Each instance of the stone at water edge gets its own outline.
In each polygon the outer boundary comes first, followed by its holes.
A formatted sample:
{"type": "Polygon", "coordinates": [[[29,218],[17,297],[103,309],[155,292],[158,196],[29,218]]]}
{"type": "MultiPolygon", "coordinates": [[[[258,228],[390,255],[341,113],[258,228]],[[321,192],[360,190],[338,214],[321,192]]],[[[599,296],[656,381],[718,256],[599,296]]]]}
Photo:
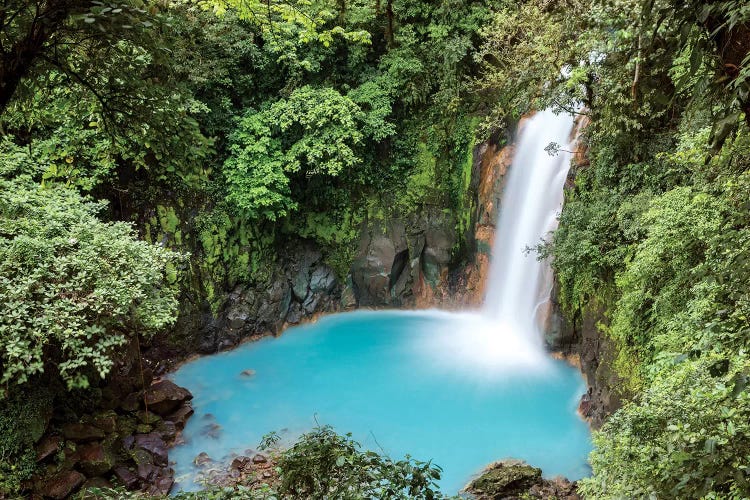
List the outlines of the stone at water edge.
{"type": "Polygon", "coordinates": [[[193,463],[197,466],[201,466],[214,461],[210,458],[210,457],[206,452],[202,452],[194,458],[193,463]]]}
{"type": "Polygon", "coordinates": [[[532,466],[522,461],[516,460],[503,460],[491,464],[475,479],[470,482],[463,491],[470,494],[478,500],[499,500],[525,498],[580,500],[577,494],[575,484],[563,478],[548,480],[542,478],[542,470],[532,466]]]}
{"type": "Polygon", "coordinates": [[[173,382],[169,380],[162,380],[155,383],[145,391],[144,397],[145,403],[149,410],[159,415],[165,415],[174,412],[185,402],[192,399],[192,394],[186,389],[178,386],[173,382]]]}
{"type": "Polygon", "coordinates": [[[183,430],[188,419],[194,414],[194,410],[189,402],[185,402],[182,406],[173,413],[165,417],[165,420],[169,421],[174,423],[177,430],[183,430]]]}
{"type": "Polygon", "coordinates": [[[238,456],[231,461],[230,468],[232,469],[243,470],[251,466],[251,462],[252,462],[250,458],[246,456],[238,456]]]}
{"type": "Polygon", "coordinates": [[[166,443],[158,433],[153,432],[148,434],[135,434],[135,446],[149,452],[154,458],[154,464],[163,466],[167,465],[168,459],[168,452],[166,443]]]}

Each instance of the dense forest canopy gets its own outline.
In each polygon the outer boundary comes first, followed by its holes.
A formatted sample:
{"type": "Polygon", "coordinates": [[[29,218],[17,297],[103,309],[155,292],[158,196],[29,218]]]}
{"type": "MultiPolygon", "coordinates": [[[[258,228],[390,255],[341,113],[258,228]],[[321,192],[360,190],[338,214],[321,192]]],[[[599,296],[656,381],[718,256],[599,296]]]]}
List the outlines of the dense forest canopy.
{"type": "Polygon", "coordinates": [[[616,347],[612,373],[626,402],[596,434],[592,477],[581,481],[580,491],[591,498],[741,498],[750,495],[750,319],[750,5],[745,1],[586,0],[464,1],[379,0],[107,2],[84,0],[5,0],[0,7],[0,250],[0,496],[16,494],[35,472],[31,448],[39,433],[28,422],[72,391],[81,391],[107,377],[126,344],[169,333],[185,296],[199,296],[215,313],[226,290],[238,283],[267,285],[278,247],[308,239],[324,248],[326,261],[345,278],[364,219],[408,215],[430,206],[454,214],[457,234],[468,229],[471,148],[493,132],[510,130],[524,113],[546,107],[579,113],[587,123],[582,138],[589,162],[576,167],[557,233],[542,252],[553,257],[565,313],[573,320],[592,310],[605,311],[599,329],[616,347]]]}

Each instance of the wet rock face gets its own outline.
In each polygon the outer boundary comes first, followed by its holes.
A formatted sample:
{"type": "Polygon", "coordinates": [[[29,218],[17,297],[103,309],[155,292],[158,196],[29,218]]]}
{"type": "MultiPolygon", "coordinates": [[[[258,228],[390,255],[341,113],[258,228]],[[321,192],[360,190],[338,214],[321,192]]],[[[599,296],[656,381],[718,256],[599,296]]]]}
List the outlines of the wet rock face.
{"type": "Polygon", "coordinates": [[[604,308],[592,302],[574,312],[572,320],[567,318],[562,314],[557,298],[557,284],[553,290],[550,320],[546,328],[545,341],[549,349],[579,366],[588,386],[587,392],[580,397],[579,412],[591,425],[594,429],[600,428],[609,416],[622,406],[623,396],[618,388],[624,386],[613,368],[616,355],[615,345],[601,332],[600,325],[607,323],[604,308]]]}
{"type": "MultiPolygon", "coordinates": [[[[172,358],[195,352],[207,354],[234,347],[244,339],[280,333],[286,325],[299,323],[321,312],[331,312],[339,309],[343,286],[339,281],[334,270],[323,262],[322,254],[314,245],[303,242],[297,242],[279,257],[280,266],[272,271],[266,282],[249,285],[238,285],[228,293],[224,304],[215,317],[206,309],[202,315],[195,313],[179,319],[174,338],[180,339],[179,352],[172,358]]],[[[153,358],[165,358],[154,353],[153,358]]]]}
{"type": "Polygon", "coordinates": [[[543,479],[541,470],[521,461],[506,460],[491,464],[475,479],[465,488],[465,492],[469,493],[478,500],[531,499],[535,498],[544,499],[552,499],[579,500],[575,485],[563,478],[548,480],[543,479]]]}
{"type": "Polygon", "coordinates": [[[364,228],[357,255],[351,267],[352,290],[357,305],[370,307],[399,306],[414,306],[417,290],[425,280],[434,288],[445,278],[452,260],[457,236],[455,232],[455,221],[451,215],[428,209],[423,213],[402,221],[373,221],[364,228]]]}

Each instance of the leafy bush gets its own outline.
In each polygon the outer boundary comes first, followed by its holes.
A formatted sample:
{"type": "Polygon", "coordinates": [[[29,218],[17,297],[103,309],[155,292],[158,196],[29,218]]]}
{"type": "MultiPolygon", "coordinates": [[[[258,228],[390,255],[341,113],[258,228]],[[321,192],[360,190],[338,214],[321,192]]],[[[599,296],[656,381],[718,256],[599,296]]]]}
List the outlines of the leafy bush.
{"type": "Polygon", "coordinates": [[[149,335],[174,322],[177,307],[175,292],[165,284],[166,265],[178,258],[177,254],[138,240],[131,225],[123,223],[104,223],[96,217],[104,204],[87,201],[74,191],[62,188],[42,189],[27,180],[0,180],[0,364],[2,384],[23,384],[43,372],[58,373],[69,387],[87,387],[92,372],[103,378],[111,370],[117,349],[138,334],[149,335]]]}
{"type": "Polygon", "coordinates": [[[390,499],[427,499],[442,498],[435,482],[441,477],[441,469],[430,462],[421,462],[407,457],[403,460],[394,461],[390,458],[371,451],[362,451],[359,444],[351,439],[351,434],[337,435],[330,426],[323,426],[303,435],[291,448],[281,453],[278,459],[281,483],[278,491],[284,496],[295,498],[342,498],[363,499],[367,498],[390,499]]]}
{"type": "Polygon", "coordinates": [[[581,480],[580,489],[589,498],[745,498],[749,490],[750,482],[750,392],[748,388],[750,364],[743,352],[732,359],[714,356],[699,359],[673,358],[671,367],[661,371],[650,386],[635,400],[616,413],[594,437],[595,449],[591,456],[594,477],[581,480]]]}

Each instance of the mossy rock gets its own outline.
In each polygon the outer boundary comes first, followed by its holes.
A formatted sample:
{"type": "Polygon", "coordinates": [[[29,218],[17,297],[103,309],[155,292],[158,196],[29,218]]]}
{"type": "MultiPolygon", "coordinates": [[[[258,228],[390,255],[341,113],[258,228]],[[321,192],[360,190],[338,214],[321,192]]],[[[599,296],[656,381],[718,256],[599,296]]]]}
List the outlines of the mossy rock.
{"type": "Polygon", "coordinates": [[[130,415],[123,416],[117,416],[117,433],[121,436],[125,436],[130,435],[135,433],[138,422],[136,418],[130,415]]]}
{"type": "Polygon", "coordinates": [[[153,429],[153,426],[146,424],[138,424],[136,427],[136,433],[142,434],[146,434],[150,433],[153,429]]]}
{"type": "Polygon", "coordinates": [[[141,424],[150,425],[156,425],[162,420],[161,417],[149,411],[142,410],[137,412],[137,418],[141,424]]]}
{"type": "Polygon", "coordinates": [[[541,469],[529,465],[519,461],[500,461],[492,464],[485,469],[478,478],[474,480],[466,487],[466,491],[472,494],[479,500],[495,500],[519,497],[528,492],[531,487],[543,481],[541,469]]]}

